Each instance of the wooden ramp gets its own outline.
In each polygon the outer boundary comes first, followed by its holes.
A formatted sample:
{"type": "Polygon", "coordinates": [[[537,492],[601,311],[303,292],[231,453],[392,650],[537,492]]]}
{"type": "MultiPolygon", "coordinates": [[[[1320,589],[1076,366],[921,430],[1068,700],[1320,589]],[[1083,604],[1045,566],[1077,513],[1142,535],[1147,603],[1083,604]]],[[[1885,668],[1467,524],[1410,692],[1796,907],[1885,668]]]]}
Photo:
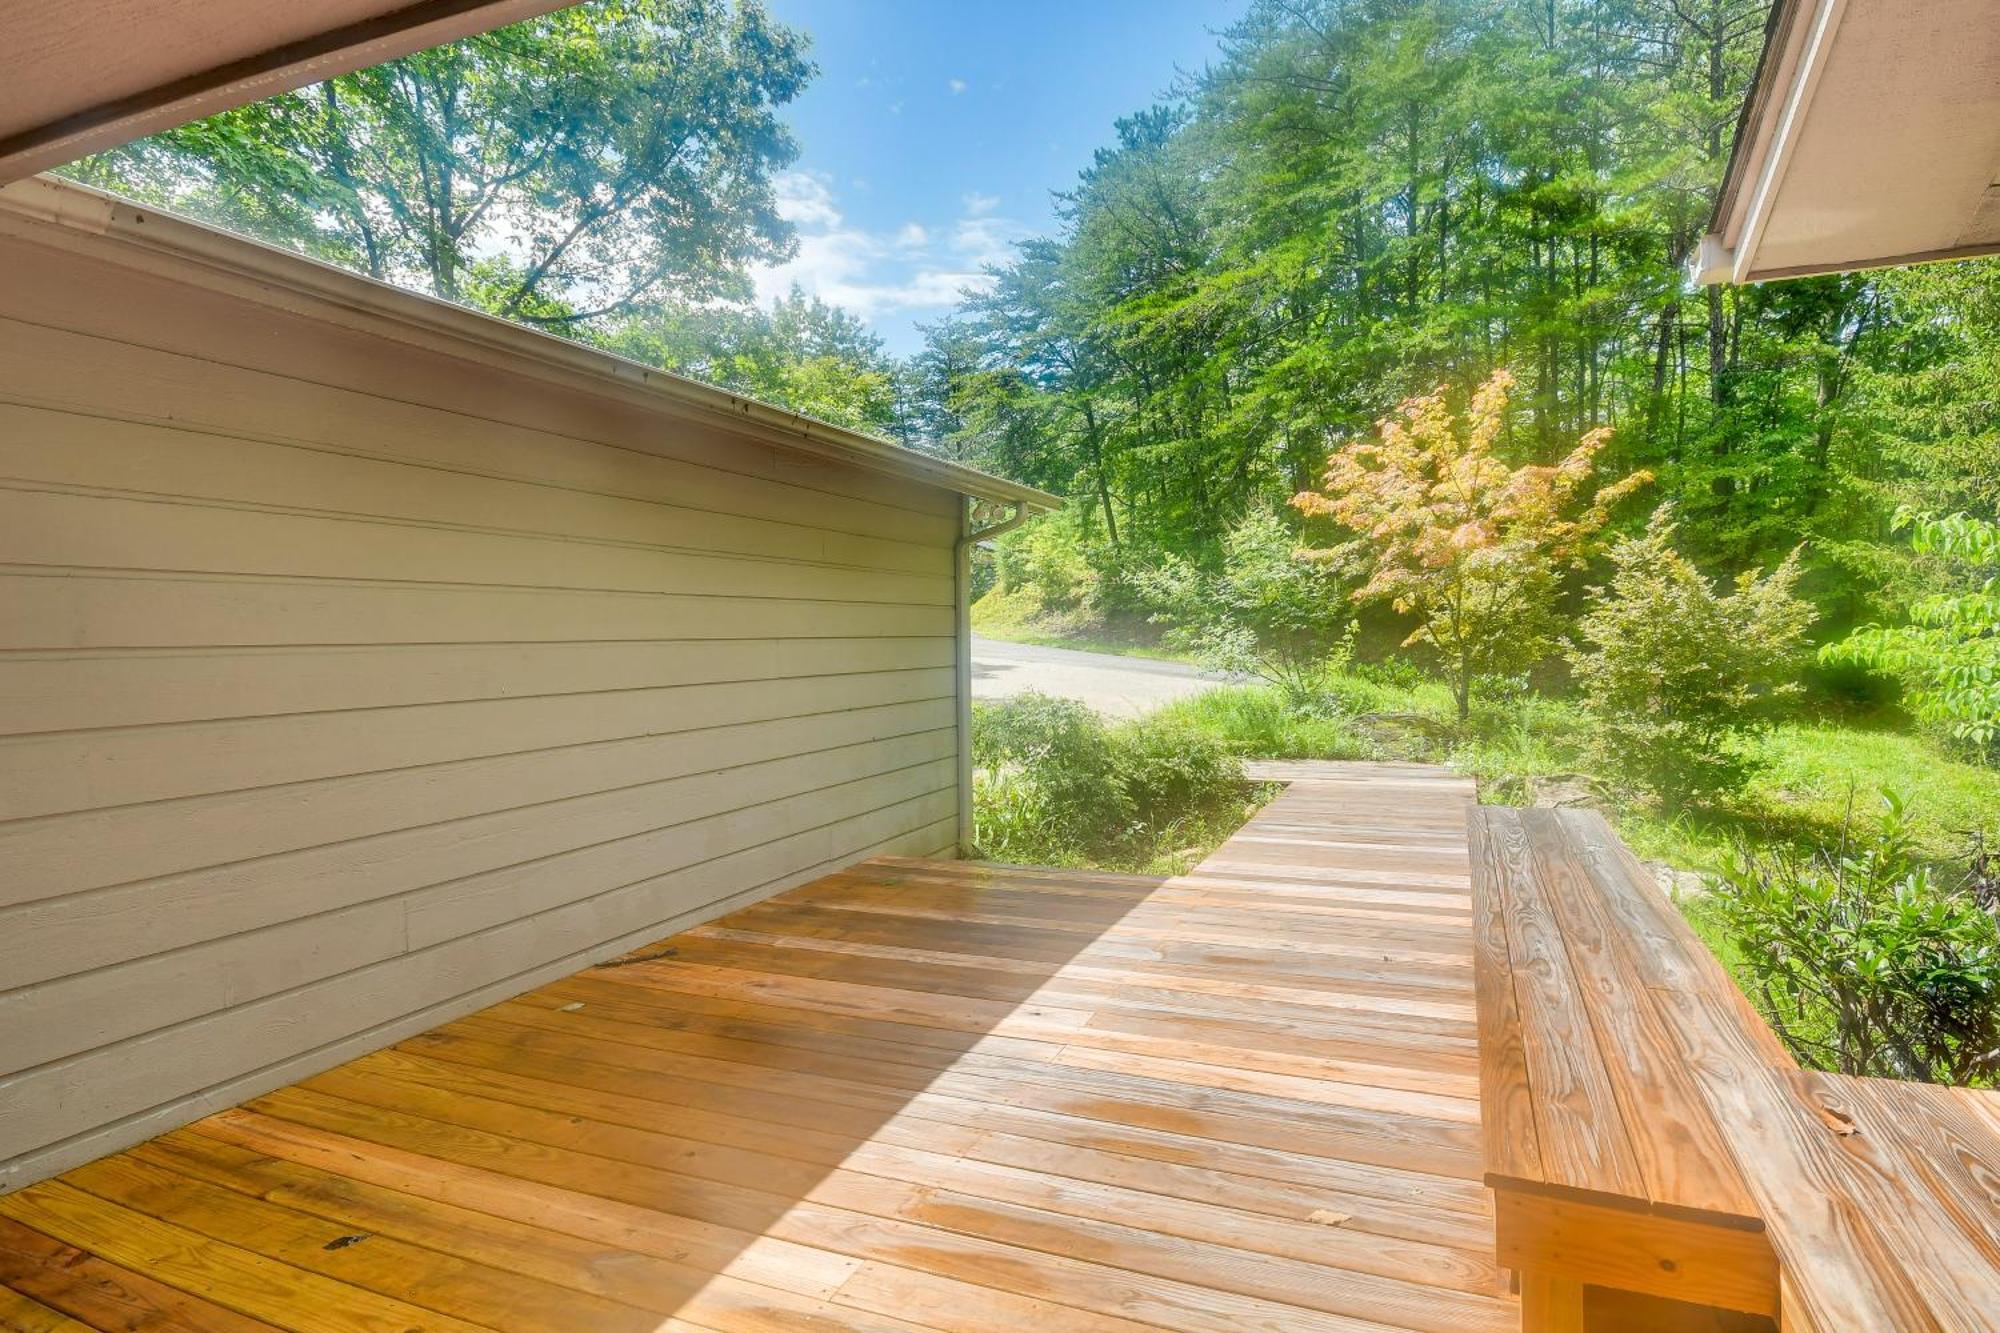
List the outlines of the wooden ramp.
{"type": "Polygon", "coordinates": [[[1482,1185],[1465,815],[1471,783],[1413,765],[1289,765],[1287,791],[1191,874],[1170,881],[951,862],[870,861],[0,1200],[0,1328],[295,1329],[1197,1329],[1286,1333],[1514,1329],[1519,1315],[1494,1260],[1490,1201],[1482,1185]]]}

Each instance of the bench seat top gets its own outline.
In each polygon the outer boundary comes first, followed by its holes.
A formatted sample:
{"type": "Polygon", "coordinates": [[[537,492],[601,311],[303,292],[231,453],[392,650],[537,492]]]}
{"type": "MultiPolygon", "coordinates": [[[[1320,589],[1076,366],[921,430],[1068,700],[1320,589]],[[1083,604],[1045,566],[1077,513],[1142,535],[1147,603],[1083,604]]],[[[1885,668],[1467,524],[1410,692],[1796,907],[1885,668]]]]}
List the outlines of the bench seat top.
{"type": "Polygon", "coordinates": [[[1783,1326],[1818,1331],[1875,1329],[2000,1330],[2000,1094],[1803,1071],[1632,854],[1595,812],[1480,808],[1472,814],[1476,973],[1487,1180],[1497,1190],[1543,1191],[1719,1225],[1763,1229],[1779,1262],[1783,1326]]]}

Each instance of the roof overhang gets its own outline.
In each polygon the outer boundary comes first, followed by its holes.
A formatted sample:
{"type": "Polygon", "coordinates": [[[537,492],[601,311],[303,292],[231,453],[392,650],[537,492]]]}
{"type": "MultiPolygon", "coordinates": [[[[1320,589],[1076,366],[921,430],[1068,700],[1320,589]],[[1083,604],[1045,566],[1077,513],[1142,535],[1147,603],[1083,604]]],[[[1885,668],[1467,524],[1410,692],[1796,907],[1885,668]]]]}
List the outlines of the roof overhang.
{"type": "Polygon", "coordinates": [[[576,0],[23,0],[0,7],[0,184],[208,115],[564,7],[576,0]]]}
{"type": "Polygon", "coordinates": [[[782,448],[917,482],[977,499],[1042,513],[1061,507],[1061,497],[942,458],[383,282],[76,184],[45,176],[0,186],[0,235],[21,235],[32,241],[113,258],[121,264],[472,361],[689,419],[719,425],[782,448]]]}
{"type": "Polygon", "coordinates": [[[1718,203],[1694,267],[1699,282],[1750,282],[2000,252],[2000,0],[1777,0],[1718,203]]]}

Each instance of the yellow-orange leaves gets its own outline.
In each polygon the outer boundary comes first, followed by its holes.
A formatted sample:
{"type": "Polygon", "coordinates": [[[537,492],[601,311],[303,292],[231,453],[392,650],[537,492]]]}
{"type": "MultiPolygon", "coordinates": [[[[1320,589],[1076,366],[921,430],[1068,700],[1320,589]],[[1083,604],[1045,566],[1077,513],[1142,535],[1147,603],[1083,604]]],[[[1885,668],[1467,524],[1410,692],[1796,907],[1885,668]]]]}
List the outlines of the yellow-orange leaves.
{"type": "Polygon", "coordinates": [[[1427,644],[1439,653],[1455,685],[1460,714],[1465,716],[1472,677],[1525,665],[1547,649],[1556,580],[1561,569],[1579,562],[1620,499],[1651,479],[1644,471],[1592,488],[1596,457],[1611,437],[1608,427],[1590,431],[1555,464],[1511,467],[1493,452],[1503,430],[1514,377],[1501,369],[1478,387],[1462,417],[1453,415],[1442,390],[1408,399],[1378,424],[1377,438],[1348,445],[1329,457],[1322,490],[1301,492],[1291,503],[1305,514],[1330,517],[1356,535],[1352,542],[1310,555],[1354,564],[1368,574],[1355,599],[1384,600],[1420,621],[1406,643],[1427,644]]]}

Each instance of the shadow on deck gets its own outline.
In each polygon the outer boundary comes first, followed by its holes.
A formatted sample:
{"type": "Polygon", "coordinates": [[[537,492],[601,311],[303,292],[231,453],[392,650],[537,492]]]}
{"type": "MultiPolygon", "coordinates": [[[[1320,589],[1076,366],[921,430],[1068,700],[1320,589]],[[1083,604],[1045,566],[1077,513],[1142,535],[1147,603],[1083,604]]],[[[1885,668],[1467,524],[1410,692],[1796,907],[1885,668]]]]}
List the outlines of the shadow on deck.
{"type": "Polygon", "coordinates": [[[0,1326],[157,1328],[912,1329],[1500,1330],[1518,1326],[1482,1189],[1464,780],[1411,765],[1326,765],[1282,773],[1293,785],[1190,875],[1165,880],[951,862],[872,860],[0,1200],[0,1326]]]}

